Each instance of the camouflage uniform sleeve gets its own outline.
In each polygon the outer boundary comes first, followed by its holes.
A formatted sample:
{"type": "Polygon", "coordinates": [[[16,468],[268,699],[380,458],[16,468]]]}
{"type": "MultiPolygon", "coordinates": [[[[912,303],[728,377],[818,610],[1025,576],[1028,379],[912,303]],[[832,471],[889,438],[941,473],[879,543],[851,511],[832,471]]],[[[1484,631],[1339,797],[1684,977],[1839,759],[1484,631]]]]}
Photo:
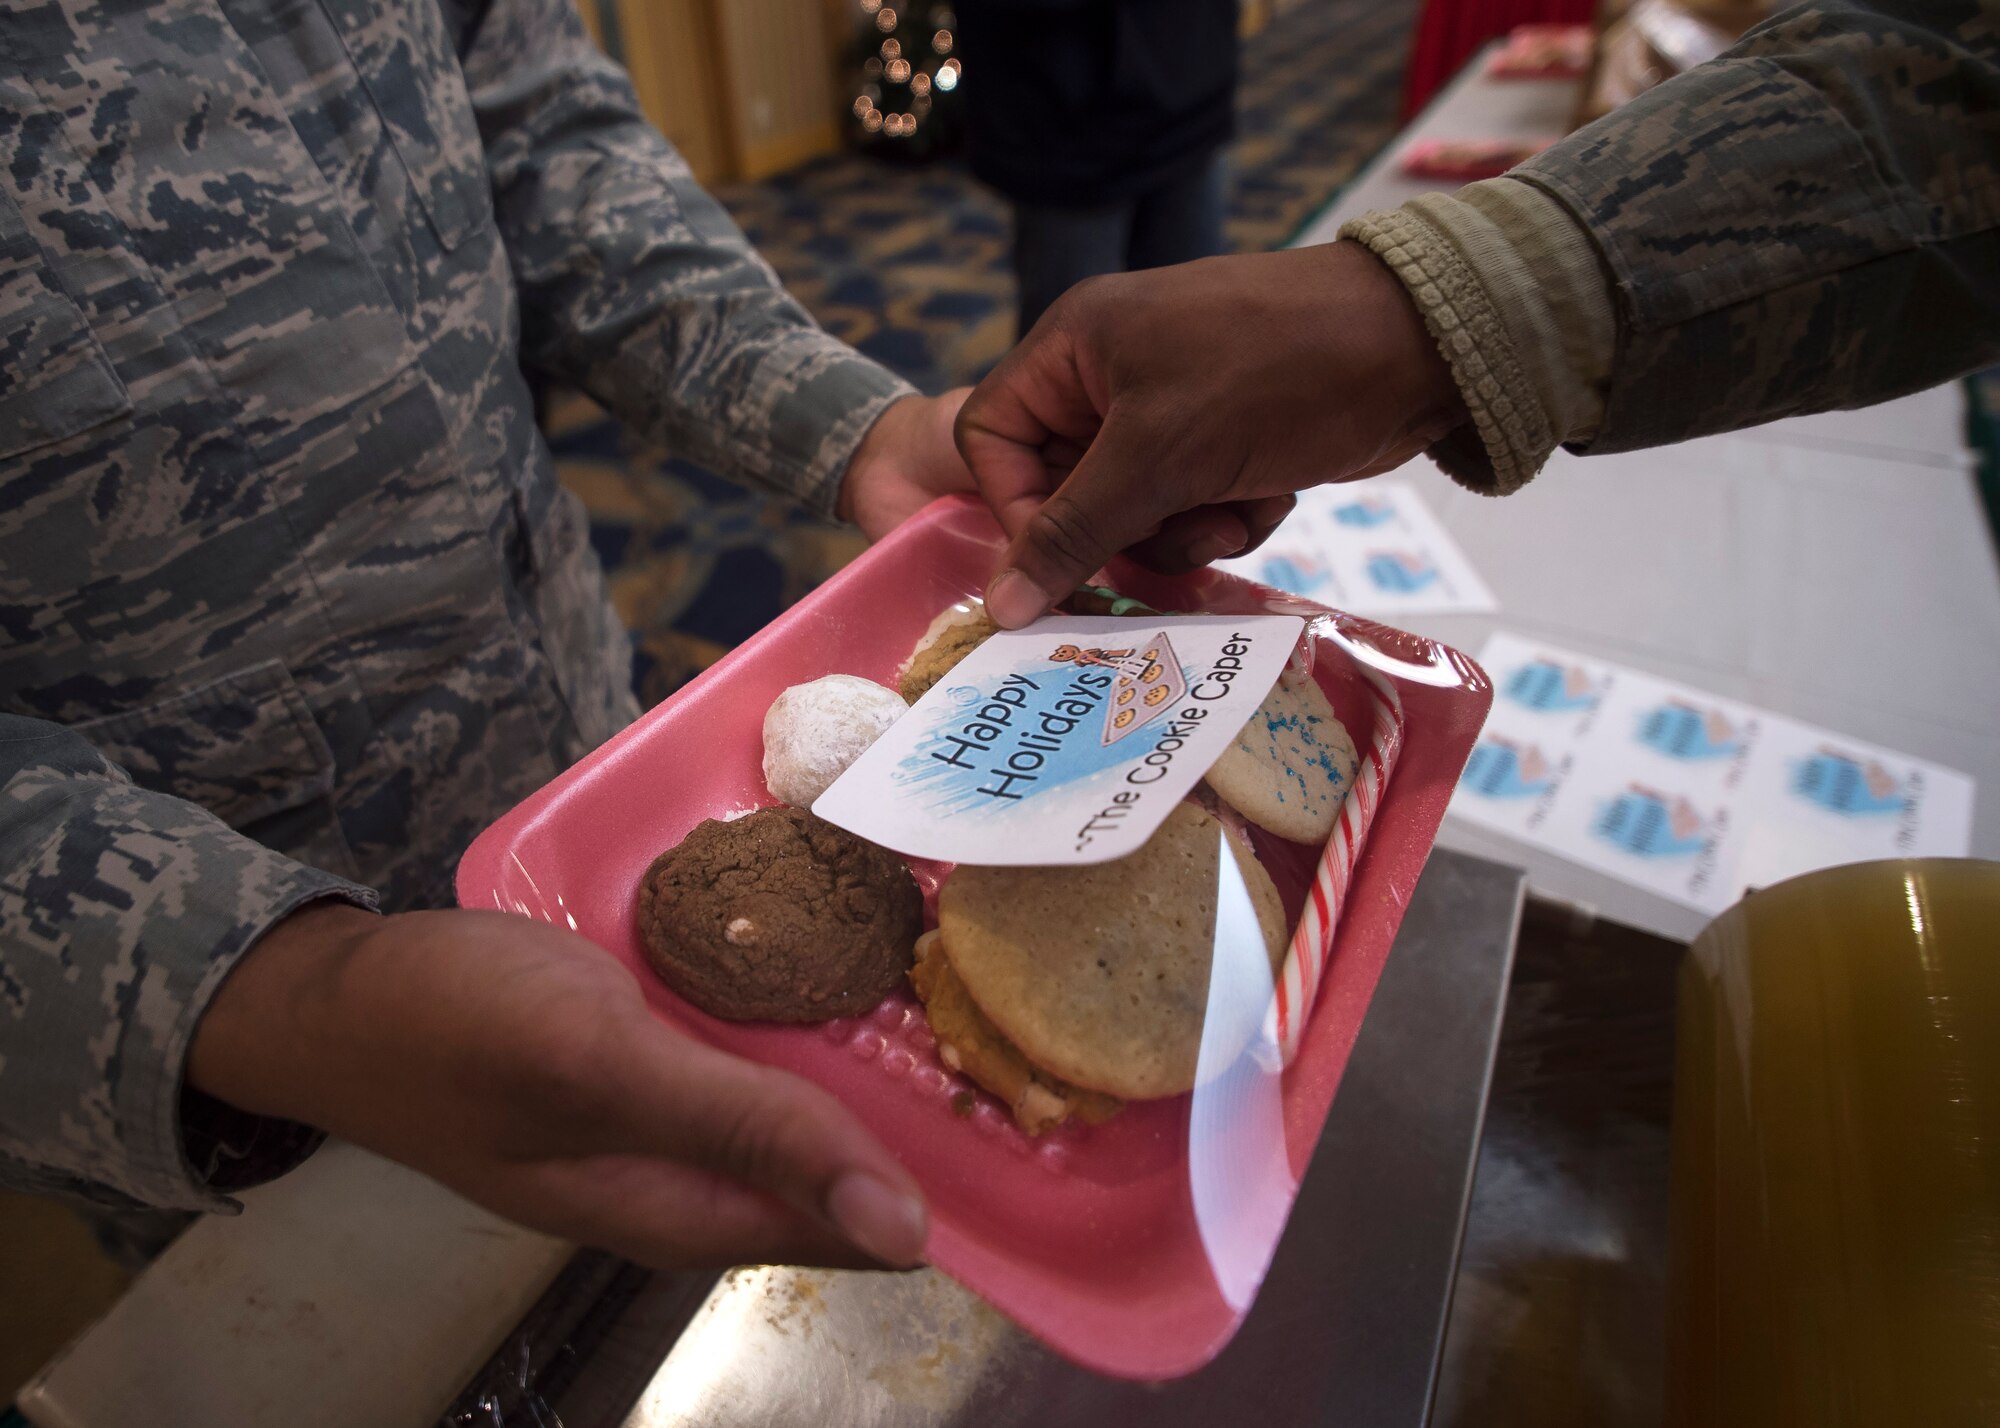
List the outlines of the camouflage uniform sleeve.
{"type": "Polygon", "coordinates": [[[302,865],[235,833],[193,804],[138,788],[84,739],[50,723],[0,714],[0,1186],[80,1197],[119,1208],[141,1205],[220,1211],[237,1208],[223,1194],[289,1170],[317,1144],[317,1134],[291,1123],[243,1114],[183,1087],[183,1069],[196,1023],[232,967],[268,926],[308,901],[331,896],[373,907],[369,891],[302,865]]]}
{"type": "Polygon", "coordinates": [[[2000,358],[2000,1],[1822,0],[1780,13],[1722,56],[1640,97],[1497,181],[1537,189],[1550,203],[1532,222],[1519,202],[1497,259],[1475,251],[1448,200],[1419,200],[1354,231],[1402,275],[1437,333],[1478,421],[1477,437],[1434,453],[1467,484],[1502,492],[1523,482],[1559,442],[1586,453],[1634,450],[1827,409],[1868,405],[1928,387],[2000,358]],[[1615,351],[1599,387],[1551,396],[1532,369],[1544,355],[1501,340],[1501,328],[1519,338],[1527,298],[1503,273],[1507,247],[1558,242],[1565,227],[1588,235],[1589,255],[1570,249],[1566,270],[1581,291],[1597,281],[1615,305],[1615,351]],[[1436,281],[1457,263],[1459,305],[1440,314],[1449,283],[1436,281]],[[1439,320],[1477,360],[1462,367],[1439,320]]]}
{"type": "Polygon", "coordinates": [[[1605,385],[1613,362],[1615,327],[1608,279],[1589,235],[1540,189],[1509,177],[1469,185],[1454,195],[1426,195],[1394,210],[1371,213],[1342,226],[1341,236],[1365,244],[1408,288],[1459,387],[1471,421],[1430,449],[1431,458],[1460,483],[1483,494],[1508,495],[1532,478],[1560,442],[1579,442],[1595,434],[1602,422],[1605,385]]]}
{"type": "Polygon", "coordinates": [[[683,159],[641,113],[627,76],[592,45],[569,0],[495,0],[465,31],[464,68],[486,150],[497,219],[522,296],[522,358],[530,366],[579,386],[635,427],[726,476],[759,484],[831,513],[848,458],[883,409],[913,388],[817,327],[716,202],[697,185],[683,159]]]}

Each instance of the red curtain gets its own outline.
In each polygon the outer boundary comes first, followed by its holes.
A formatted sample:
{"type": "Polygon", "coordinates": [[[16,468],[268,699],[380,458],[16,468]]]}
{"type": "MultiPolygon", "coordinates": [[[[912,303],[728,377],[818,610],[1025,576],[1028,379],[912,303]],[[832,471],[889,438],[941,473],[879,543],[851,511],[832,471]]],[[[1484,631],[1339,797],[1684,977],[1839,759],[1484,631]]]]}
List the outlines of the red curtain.
{"type": "Polygon", "coordinates": [[[1407,122],[1486,44],[1522,24],[1585,24],[1593,19],[1597,0],[1426,0],[1419,20],[1405,77],[1402,116],[1407,122]]]}

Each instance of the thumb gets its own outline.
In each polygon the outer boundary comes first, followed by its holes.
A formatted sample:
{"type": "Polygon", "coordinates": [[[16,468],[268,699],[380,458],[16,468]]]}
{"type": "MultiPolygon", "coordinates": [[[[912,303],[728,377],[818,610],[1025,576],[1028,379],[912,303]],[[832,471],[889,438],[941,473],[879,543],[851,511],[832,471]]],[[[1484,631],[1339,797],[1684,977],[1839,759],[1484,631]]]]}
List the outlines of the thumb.
{"type": "Polygon", "coordinates": [[[1155,476],[1165,468],[1151,438],[1113,412],[1065,480],[1039,506],[1014,537],[986,594],[987,613],[1003,628],[1018,628],[1031,622],[1124,549],[1149,535],[1176,507],[1155,476]]]}
{"type": "Polygon", "coordinates": [[[895,1266],[920,1262],[929,1226],[921,1191],[894,1156],[835,1098],[790,1074],[753,1064],[656,1027],[634,1081],[646,1090],[628,1099],[628,1127],[637,1148],[649,1149],[766,1192],[835,1229],[873,1257],[895,1266]]]}

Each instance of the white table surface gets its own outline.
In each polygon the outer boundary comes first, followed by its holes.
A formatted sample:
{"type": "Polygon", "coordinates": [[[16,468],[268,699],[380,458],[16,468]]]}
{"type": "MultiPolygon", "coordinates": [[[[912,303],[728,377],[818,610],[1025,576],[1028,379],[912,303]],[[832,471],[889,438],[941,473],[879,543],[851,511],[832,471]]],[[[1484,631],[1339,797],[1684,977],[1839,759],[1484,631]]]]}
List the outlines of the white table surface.
{"type": "Polygon", "coordinates": [[[20,1395],[19,1408],[40,1428],[431,1428],[572,1254],[570,1247],[502,1220],[414,1172],[346,1144],[331,1143],[290,1175],[244,1193],[241,1217],[203,1217],[162,1253],[105,1316],[52,1361],[20,1395]]]}
{"type": "MultiPolygon", "coordinates": [[[[1745,701],[1964,771],[1979,781],[1971,852],[2000,858],[2000,567],[1971,476],[1962,391],[1955,383],[1862,411],[1828,413],[1646,452],[1579,458],[1560,452],[1528,488],[1501,501],[1466,493],[1422,459],[1396,474],[1416,484],[1494,592],[1501,607],[1494,615],[1399,618],[1401,623],[1475,654],[1494,629],[1509,630],[1745,701]]],[[[1405,178],[1397,168],[1403,150],[1422,139],[1521,138],[1562,132],[1575,103],[1574,81],[1487,81],[1476,62],[1296,240],[1330,242],[1346,219],[1442,186],[1405,178]]],[[[1490,832],[1448,819],[1441,844],[1527,866],[1533,889],[1670,936],[1692,937],[1705,916],[1490,832]]]]}

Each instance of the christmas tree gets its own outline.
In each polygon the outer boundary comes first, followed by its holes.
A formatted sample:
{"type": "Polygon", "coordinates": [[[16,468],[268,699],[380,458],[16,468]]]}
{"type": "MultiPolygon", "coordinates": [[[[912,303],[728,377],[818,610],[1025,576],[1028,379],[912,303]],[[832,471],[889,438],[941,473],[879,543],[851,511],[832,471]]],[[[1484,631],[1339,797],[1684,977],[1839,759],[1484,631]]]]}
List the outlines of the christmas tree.
{"type": "Polygon", "coordinates": [[[857,0],[860,13],[855,44],[849,124],[850,138],[857,146],[894,156],[926,160],[951,151],[958,143],[962,65],[956,50],[956,18],[948,3],[896,3],[892,0],[857,0]]]}

